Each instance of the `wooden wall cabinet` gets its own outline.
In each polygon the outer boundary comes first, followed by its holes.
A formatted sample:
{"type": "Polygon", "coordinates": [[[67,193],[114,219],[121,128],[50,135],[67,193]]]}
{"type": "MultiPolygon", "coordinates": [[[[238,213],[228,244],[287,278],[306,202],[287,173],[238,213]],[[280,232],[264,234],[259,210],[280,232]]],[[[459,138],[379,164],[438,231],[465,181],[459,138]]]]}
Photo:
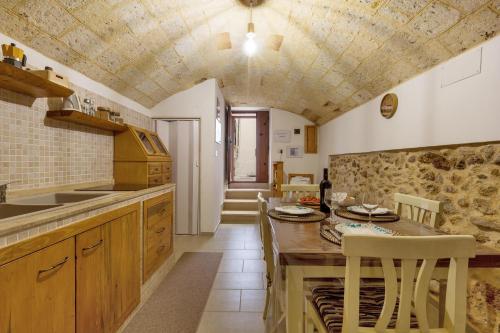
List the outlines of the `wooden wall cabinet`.
{"type": "Polygon", "coordinates": [[[102,221],[106,223],[76,236],[77,273],[76,278],[76,319],[77,333],[92,332],[98,333],[115,332],[140,302],[140,270],[139,225],[137,211],[132,212],[110,221],[102,221]]]}
{"type": "Polygon", "coordinates": [[[20,258],[0,267],[0,332],[63,333],[70,333],[75,332],[75,306],[75,290],[74,286],[75,274],[74,238],[70,238],[20,258]]]}
{"type": "Polygon", "coordinates": [[[127,125],[127,130],[123,132],[115,134],[114,141],[114,175],[115,183],[120,184],[138,184],[152,187],[168,183],[171,183],[172,167],[171,157],[167,150],[156,133],[142,129],[127,125]]]}
{"type": "Polygon", "coordinates": [[[317,152],[317,126],[311,125],[307,125],[306,127],[305,125],[304,136],[305,140],[304,147],[304,152],[307,153],[312,154],[316,154],[317,152]]]}
{"type": "Polygon", "coordinates": [[[151,276],[165,261],[173,253],[173,195],[171,191],[169,193],[150,199],[144,202],[143,220],[143,282],[146,282],[151,276]]]}

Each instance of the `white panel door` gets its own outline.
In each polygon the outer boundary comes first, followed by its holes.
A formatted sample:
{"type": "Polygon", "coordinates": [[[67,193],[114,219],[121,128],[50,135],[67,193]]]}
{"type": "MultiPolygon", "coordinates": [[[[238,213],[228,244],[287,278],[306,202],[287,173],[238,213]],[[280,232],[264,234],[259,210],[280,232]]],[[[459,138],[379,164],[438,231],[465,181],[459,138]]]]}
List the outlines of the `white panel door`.
{"type": "Polygon", "coordinates": [[[165,144],[172,158],[172,177],[173,181],[176,185],[176,206],[175,229],[175,234],[189,234],[196,235],[199,231],[199,131],[200,129],[198,120],[175,120],[171,121],[163,120],[157,120],[157,130],[158,134],[165,144]]]}

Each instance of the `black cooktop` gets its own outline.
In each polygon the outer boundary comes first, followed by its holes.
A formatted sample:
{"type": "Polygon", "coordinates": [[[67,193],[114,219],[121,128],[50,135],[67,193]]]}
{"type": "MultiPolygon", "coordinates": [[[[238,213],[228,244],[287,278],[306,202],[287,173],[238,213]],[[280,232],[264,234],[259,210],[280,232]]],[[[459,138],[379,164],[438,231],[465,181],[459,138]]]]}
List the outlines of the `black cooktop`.
{"type": "Polygon", "coordinates": [[[75,191],[134,191],[143,190],[149,188],[149,187],[145,185],[127,184],[108,184],[110,185],[105,185],[93,187],[78,189],[75,191]]]}

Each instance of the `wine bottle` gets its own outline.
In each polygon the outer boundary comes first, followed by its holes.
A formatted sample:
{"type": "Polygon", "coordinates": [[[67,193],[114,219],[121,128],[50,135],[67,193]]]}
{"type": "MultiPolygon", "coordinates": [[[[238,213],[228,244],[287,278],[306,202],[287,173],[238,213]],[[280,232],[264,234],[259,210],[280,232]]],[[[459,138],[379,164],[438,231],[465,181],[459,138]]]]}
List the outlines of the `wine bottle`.
{"type": "Polygon", "coordinates": [[[327,214],[330,214],[330,208],[326,205],[325,200],[325,192],[326,190],[331,188],[332,187],[332,183],[328,180],[328,169],[324,167],[323,172],[323,179],[320,183],[320,211],[327,214]]]}

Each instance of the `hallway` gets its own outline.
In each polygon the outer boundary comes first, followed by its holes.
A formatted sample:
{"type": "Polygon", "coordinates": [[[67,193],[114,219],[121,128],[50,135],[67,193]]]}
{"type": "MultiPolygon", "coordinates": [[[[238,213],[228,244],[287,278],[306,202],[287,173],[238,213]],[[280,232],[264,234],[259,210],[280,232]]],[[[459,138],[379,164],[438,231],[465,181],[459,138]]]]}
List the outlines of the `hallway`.
{"type": "Polygon", "coordinates": [[[223,257],[197,333],[216,333],[220,332],[243,333],[264,333],[264,322],[261,317],[264,306],[265,290],[265,265],[262,252],[258,224],[220,224],[219,228],[215,235],[187,236],[175,236],[175,257],[177,261],[184,252],[223,252],[223,257]]]}

